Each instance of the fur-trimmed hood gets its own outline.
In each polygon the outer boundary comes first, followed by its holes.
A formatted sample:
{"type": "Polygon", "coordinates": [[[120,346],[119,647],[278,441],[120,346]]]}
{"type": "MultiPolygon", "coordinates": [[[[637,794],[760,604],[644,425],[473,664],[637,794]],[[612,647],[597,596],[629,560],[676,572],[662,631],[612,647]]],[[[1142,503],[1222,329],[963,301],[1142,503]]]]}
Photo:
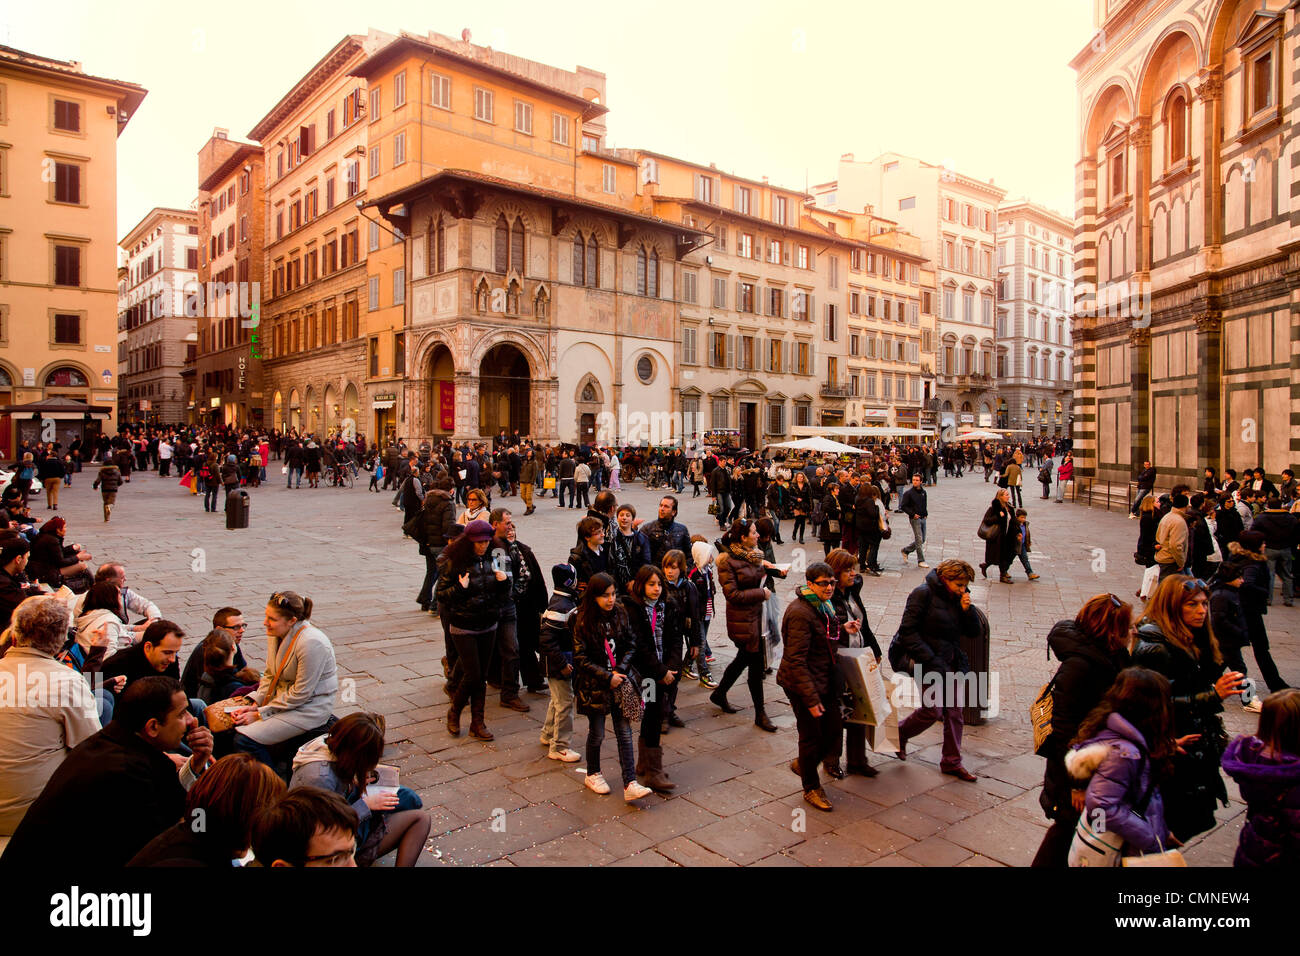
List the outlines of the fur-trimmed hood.
{"type": "Polygon", "coordinates": [[[1147,744],[1139,731],[1128,721],[1116,712],[1107,716],[1106,728],[1093,737],[1065,754],[1065,764],[1070,776],[1079,781],[1087,781],[1110,754],[1116,750],[1130,759],[1137,759],[1148,751],[1147,744]]]}
{"type": "Polygon", "coordinates": [[[1266,555],[1258,552],[1249,551],[1236,541],[1231,541],[1228,546],[1229,552],[1232,556],[1259,562],[1265,562],[1268,560],[1266,555]]]}

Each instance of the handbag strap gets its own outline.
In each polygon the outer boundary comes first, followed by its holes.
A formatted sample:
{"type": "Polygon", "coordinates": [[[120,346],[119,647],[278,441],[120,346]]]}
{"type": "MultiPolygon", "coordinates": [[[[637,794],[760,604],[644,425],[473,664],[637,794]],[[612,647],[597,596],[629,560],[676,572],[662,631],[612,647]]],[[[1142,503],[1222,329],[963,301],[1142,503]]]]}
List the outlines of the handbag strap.
{"type": "Polygon", "coordinates": [[[273,697],[277,688],[283,671],[299,636],[306,626],[306,621],[300,623],[290,639],[289,643],[277,654],[278,660],[277,667],[271,685],[267,691],[273,697]]]}

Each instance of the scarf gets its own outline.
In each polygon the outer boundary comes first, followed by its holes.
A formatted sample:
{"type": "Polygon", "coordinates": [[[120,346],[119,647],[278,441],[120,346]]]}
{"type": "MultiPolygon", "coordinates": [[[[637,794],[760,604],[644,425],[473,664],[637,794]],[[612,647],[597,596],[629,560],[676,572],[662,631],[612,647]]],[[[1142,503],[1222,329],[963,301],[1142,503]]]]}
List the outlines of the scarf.
{"type": "Polygon", "coordinates": [[[733,556],[739,559],[760,567],[764,558],[763,552],[758,549],[749,550],[739,543],[734,543],[729,546],[729,553],[733,556]]]}
{"type": "Polygon", "coordinates": [[[797,592],[800,598],[806,601],[811,605],[825,618],[826,635],[827,641],[834,641],[836,637],[832,624],[837,621],[833,606],[830,602],[822,600],[809,584],[798,588],[797,592]]]}

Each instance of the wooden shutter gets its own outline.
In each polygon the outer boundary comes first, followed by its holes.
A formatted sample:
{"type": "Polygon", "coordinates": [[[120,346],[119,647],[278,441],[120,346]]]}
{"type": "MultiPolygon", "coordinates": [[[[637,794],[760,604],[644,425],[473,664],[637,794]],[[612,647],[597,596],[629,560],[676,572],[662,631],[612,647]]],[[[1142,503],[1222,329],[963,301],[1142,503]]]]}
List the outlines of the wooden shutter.
{"type": "Polygon", "coordinates": [[[728,368],[732,368],[736,367],[735,358],[735,352],[736,338],[735,334],[729,333],[725,333],[725,358],[723,367],[728,368]]]}

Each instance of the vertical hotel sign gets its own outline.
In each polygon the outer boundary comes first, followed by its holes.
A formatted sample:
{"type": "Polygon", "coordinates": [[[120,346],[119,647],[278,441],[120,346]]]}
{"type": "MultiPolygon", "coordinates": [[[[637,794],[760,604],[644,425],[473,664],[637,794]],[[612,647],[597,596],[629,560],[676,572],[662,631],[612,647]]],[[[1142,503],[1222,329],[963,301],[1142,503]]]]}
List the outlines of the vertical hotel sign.
{"type": "Polygon", "coordinates": [[[455,432],[455,389],[454,382],[440,381],[438,385],[438,396],[439,426],[441,432],[455,432]]]}

